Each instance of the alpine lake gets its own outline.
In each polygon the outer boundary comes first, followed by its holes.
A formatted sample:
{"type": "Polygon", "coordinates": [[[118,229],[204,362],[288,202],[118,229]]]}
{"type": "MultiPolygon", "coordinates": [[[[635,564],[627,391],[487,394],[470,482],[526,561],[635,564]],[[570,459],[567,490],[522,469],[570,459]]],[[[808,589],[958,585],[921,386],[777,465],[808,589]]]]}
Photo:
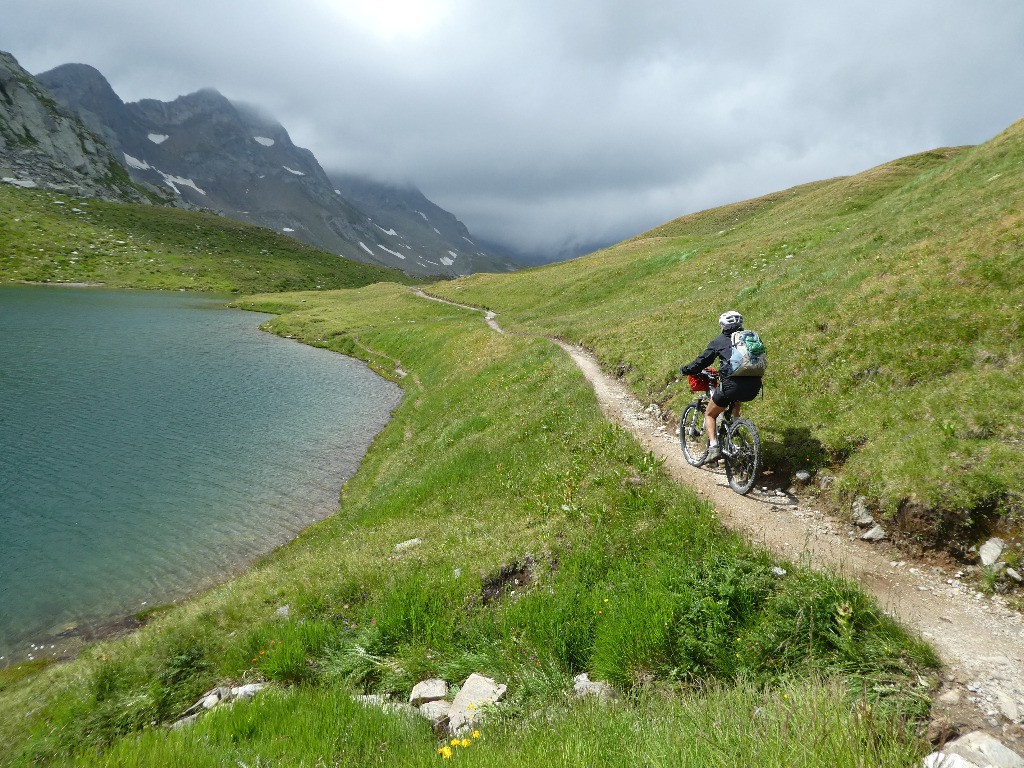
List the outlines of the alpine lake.
{"type": "Polygon", "coordinates": [[[257,327],[270,316],[226,308],[226,298],[183,293],[104,290],[96,288],[0,286],[0,667],[29,658],[48,658],[126,624],[125,618],[219,582],[337,509],[339,493],[401,398],[401,390],[356,360],[265,333],[257,327]]]}

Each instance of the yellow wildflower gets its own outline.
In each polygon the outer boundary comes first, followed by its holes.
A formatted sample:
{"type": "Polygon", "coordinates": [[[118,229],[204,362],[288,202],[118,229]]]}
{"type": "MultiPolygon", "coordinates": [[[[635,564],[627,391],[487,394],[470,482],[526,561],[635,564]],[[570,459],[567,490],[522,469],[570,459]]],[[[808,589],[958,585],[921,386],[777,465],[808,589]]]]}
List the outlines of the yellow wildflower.
{"type": "Polygon", "coordinates": [[[466,747],[470,746],[471,742],[469,738],[463,738],[461,741],[461,746],[464,748],[468,748],[466,747]]]}
{"type": "Polygon", "coordinates": [[[452,756],[452,749],[448,746],[444,746],[436,751],[445,759],[450,759],[452,756]]]}
{"type": "Polygon", "coordinates": [[[475,739],[479,738],[481,734],[480,734],[479,730],[474,730],[471,734],[471,738],[475,739]]]}
{"type": "Polygon", "coordinates": [[[452,746],[459,746],[459,739],[455,738],[451,739],[450,744],[452,746]]]}

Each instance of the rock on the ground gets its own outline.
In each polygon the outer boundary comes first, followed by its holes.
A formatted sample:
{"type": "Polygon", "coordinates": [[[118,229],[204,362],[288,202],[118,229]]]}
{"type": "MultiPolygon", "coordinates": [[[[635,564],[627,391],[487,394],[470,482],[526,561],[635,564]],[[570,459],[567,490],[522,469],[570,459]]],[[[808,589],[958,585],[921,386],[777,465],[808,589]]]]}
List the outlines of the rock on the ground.
{"type": "Polygon", "coordinates": [[[256,693],[257,693],[267,686],[263,683],[253,683],[231,688],[232,697],[239,699],[249,699],[254,697],[256,693]]]}
{"type": "Polygon", "coordinates": [[[947,754],[943,752],[934,752],[926,757],[922,764],[923,768],[978,768],[980,767],[956,754],[947,754]]]}
{"type": "Polygon", "coordinates": [[[574,678],[573,683],[573,692],[575,697],[580,698],[592,696],[597,698],[603,701],[615,698],[614,688],[609,683],[601,681],[591,681],[587,673],[582,673],[574,678]]]}
{"type": "Polygon", "coordinates": [[[960,692],[957,688],[952,688],[939,696],[938,701],[945,704],[959,704],[962,697],[960,692]]]}
{"type": "Polygon", "coordinates": [[[178,730],[194,723],[198,718],[200,713],[197,712],[181,718],[173,723],[169,726],[171,730],[178,730]]]}
{"type": "Polygon", "coordinates": [[[998,739],[982,731],[975,731],[946,744],[941,751],[930,754],[924,761],[925,768],[1024,768],[1024,758],[1001,743],[998,739]]]}
{"type": "Polygon", "coordinates": [[[1020,572],[1013,568],[1008,567],[1005,572],[1005,573],[1009,578],[1018,583],[1024,583],[1024,576],[1021,575],[1020,572]]]}
{"type": "Polygon", "coordinates": [[[829,490],[834,486],[838,479],[834,476],[825,474],[819,476],[818,480],[818,484],[821,489],[825,491],[829,490]]]}
{"type": "Polygon", "coordinates": [[[797,483],[801,485],[805,485],[810,481],[812,477],[812,473],[805,469],[796,472],[794,477],[797,483]]]}
{"type": "Polygon", "coordinates": [[[414,547],[418,546],[423,543],[423,538],[417,537],[396,544],[394,548],[396,552],[399,552],[414,547]]]}
{"type": "Polygon", "coordinates": [[[447,725],[449,718],[450,703],[443,700],[437,700],[424,703],[419,708],[420,715],[428,720],[435,729],[440,729],[447,725]]]}
{"type": "Polygon", "coordinates": [[[435,678],[422,681],[414,687],[410,695],[409,704],[414,706],[418,706],[426,703],[445,699],[448,693],[448,685],[443,679],[435,678]]]}
{"type": "Polygon", "coordinates": [[[185,726],[193,722],[201,714],[205,711],[236,699],[249,699],[266,687],[266,683],[253,683],[235,687],[220,686],[212,689],[203,694],[195,703],[184,712],[182,717],[170,726],[176,729],[185,726]]]}
{"type": "Polygon", "coordinates": [[[467,678],[453,702],[449,711],[449,730],[454,735],[461,735],[469,731],[472,726],[477,720],[484,708],[499,701],[506,691],[508,687],[484,676],[474,673],[467,678]]]}
{"type": "Polygon", "coordinates": [[[990,566],[995,564],[999,559],[1005,547],[1005,542],[1001,539],[996,537],[992,537],[983,544],[978,552],[983,566],[990,566]]]}
{"type": "Polygon", "coordinates": [[[863,541],[880,541],[886,539],[887,535],[885,531],[881,526],[876,524],[876,525],[860,537],[863,541]]]}
{"type": "Polygon", "coordinates": [[[875,525],[875,520],[868,507],[867,497],[863,496],[858,496],[852,504],[851,517],[851,521],[859,527],[868,528],[875,525]]]}

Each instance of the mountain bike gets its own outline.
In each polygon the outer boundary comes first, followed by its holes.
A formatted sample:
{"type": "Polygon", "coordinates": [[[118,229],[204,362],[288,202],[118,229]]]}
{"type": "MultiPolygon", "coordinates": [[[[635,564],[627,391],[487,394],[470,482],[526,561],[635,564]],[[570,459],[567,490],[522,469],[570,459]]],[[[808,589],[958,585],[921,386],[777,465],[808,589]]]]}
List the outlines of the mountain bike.
{"type": "MultiPolygon", "coordinates": [[[[718,419],[716,430],[729,485],[736,492],[743,495],[752,490],[761,465],[761,454],[759,433],[756,427],[750,420],[743,418],[734,418],[732,404],[718,419]]],[[[680,443],[686,460],[693,466],[702,466],[708,453],[709,442],[704,422],[707,405],[710,400],[710,391],[718,382],[718,376],[714,369],[709,368],[689,377],[690,389],[698,395],[683,411],[680,422],[680,443]]]]}

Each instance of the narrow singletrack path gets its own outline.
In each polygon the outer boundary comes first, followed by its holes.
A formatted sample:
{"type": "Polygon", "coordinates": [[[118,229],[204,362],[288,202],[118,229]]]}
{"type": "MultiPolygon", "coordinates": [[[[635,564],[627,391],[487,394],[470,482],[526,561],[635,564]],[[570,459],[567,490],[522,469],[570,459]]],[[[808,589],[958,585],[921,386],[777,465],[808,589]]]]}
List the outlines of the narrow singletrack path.
{"type": "MultiPolygon", "coordinates": [[[[953,717],[969,720],[1010,744],[1024,744],[1024,616],[1010,609],[1002,598],[983,595],[956,578],[957,574],[929,564],[917,563],[888,543],[867,543],[859,540],[860,529],[817,511],[812,493],[799,497],[759,483],[751,493],[743,497],[730,490],[723,471],[692,467],[684,458],[673,426],[666,425],[659,414],[645,407],[623,382],[604,372],[595,358],[582,348],[552,338],[572,358],[592,386],[605,417],[631,432],[643,446],[664,462],[665,469],[678,482],[691,486],[715,508],[723,525],[742,534],[750,542],[762,545],[784,560],[838,573],[860,583],[886,612],[933,644],[946,666],[943,702],[953,717]]],[[[448,301],[417,291],[420,296],[477,312],[481,309],[448,301]]],[[[488,325],[503,334],[492,312],[486,314],[488,325]]],[[[756,422],[756,401],[744,413],[756,422]]]]}

